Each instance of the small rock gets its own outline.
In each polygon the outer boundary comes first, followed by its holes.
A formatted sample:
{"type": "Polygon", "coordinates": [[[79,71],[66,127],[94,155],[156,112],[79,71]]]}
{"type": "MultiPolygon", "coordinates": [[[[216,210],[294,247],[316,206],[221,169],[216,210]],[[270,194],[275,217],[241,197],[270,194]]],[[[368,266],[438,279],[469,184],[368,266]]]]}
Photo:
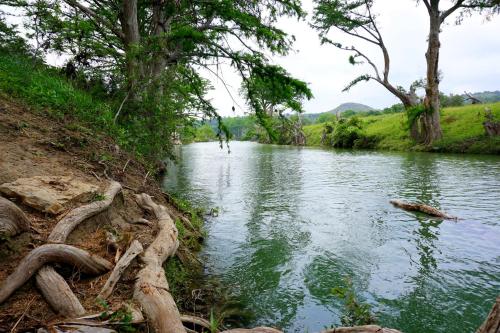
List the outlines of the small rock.
{"type": "Polygon", "coordinates": [[[29,178],[20,178],[13,182],[0,185],[0,191],[7,196],[20,198],[24,204],[40,211],[55,214],[59,214],[72,203],[89,201],[98,190],[98,186],[80,181],[71,176],[36,176],[29,178]]]}

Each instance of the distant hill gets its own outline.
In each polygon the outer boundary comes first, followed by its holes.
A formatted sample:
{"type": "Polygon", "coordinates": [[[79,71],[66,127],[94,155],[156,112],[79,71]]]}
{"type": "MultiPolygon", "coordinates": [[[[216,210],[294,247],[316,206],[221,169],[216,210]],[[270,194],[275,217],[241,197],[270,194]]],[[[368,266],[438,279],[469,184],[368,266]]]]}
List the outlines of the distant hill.
{"type": "Polygon", "coordinates": [[[357,112],[363,112],[373,110],[375,110],[371,107],[363,104],[350,102],[351,103],[345,103],[341,104],[334,109],[326,112],[337,114],[335,113],[341,113],[349,110],[357,112]]]}
{"type": "Polygon", "coordinates": [[[356,112],[364,112],[374,110],[372,107],[363,104],[351,102],[349,103],[344,103],[331,110],[322,113],[304,114],[303,113],[303,118],[310,119],[313,123],[321,114],[328,113],[336,114],[338,113],[342,113],[349,110],[356,112]]]}
{"type": "MultiPolygon", "coordinates": [[[[486,91],[482,92],[479,92],[471,93],[472,96],[480,100],[481,102],[486,103],[492,103],[500,101],[500,91],[486,91]]],[[[470,104],[472,102],[469,100],[467,100],[467,96],[465,94],[461,95],[464,99],[466,104],[470,104]]]]}

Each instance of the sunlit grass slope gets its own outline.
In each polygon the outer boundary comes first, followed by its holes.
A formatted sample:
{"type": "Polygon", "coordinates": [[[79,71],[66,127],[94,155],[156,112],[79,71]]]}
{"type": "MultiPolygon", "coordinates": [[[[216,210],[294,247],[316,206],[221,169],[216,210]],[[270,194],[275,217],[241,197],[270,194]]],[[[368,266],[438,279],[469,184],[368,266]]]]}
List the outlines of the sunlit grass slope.
{"type": "MultiPolygon", "coordinates": [[[[425,147],[415,144],[408,136],[406,117],[404,113],[391,114],[361,117],[365,125],[364,129],[367,135],[378,137],[378,142],[376,148],[390,150],[426,150],[450,152],[487,153],[500,154],[500,137],[491,138],[486,135],[482,124],[485,120],[484,115],[485,106],[491,109],[497,121],[500,121],[500,101],[499,103],[476,105],[470,105],[459,107],[445,108],[441,114],[441,123],[443,131],[443,139],[435,142],[431,147],[425,147]]],[[[311,146],[317,146],[321,144],[321,140],[324,124],[316,124],[303,127],[307,138],[307,144],[311,146]]]]}

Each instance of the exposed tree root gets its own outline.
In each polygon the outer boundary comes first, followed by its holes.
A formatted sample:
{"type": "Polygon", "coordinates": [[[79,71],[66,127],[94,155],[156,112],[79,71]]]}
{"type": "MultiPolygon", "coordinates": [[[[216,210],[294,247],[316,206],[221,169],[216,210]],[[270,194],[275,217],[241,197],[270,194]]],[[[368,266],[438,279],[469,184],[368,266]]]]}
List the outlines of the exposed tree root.
{"type": "Polygon", "coordinates": [[[210,322],[203,318],[189,315],[181,315],[181,318],[180,318],[183,323],[189,323],[197,325],[205,328],[209,330],[211,329],[210,322]]]}
{"type": "Polygon", "coordinates": [[[486,320],[476,332],[477,333],[500,333],[500,296],[498,296],[495,303],[492,308],[486,320]]]}
{"type": "Polygon", "coordinates": [[[401,333],[400,331],[393,329],[387,328],[383,328],[377,325],[364,325],[366,326],[345,327],[341,327],[329,329],[322,332],[323,333],[401,333]]]}
{"type": "Polygon", "coordinates": [[[36,273],[36,282],[37,286],[47,303],[59,314],[65,317],[75,317],[85,314],[85,310],[76,296],[72,291],[70,287],[63,277],[50,266],[44,266],[36,273]]]}
{"type": "Polygon", "coordinates": [[[20,209],[12,202],[0,196],[0,236],[13,236],[25,231],[28,231],[30,227],[30,223],[29,221],[21,209],[20,209]]]}
{"type": "MultiPolygon", "coordinates": [[[[39,270],[36,277],[36,282],[38,287],[46,300],[56,312],[66,317],[77,317],[83,315],[85,311],[82,305],[65,280],[52,267],[48,266],[39,270]]],[[[113,201],[116,194],[121,191],[121,185],[117,182],[112,181],[109,186],[104,195],[104,200],[96,201],[74,209],[61,219],[54,228],[48,238],[48,241],[54,243],[64,243],[71,232],[83,221],[102,212],[110,206],[113,201]]]]}
{"type": "Polygon", "coordinates": [[[97,275],[101,274],[113,268],[112,264],[106,260],[98,256],[92,255],[83,250],[69,245],[59,244],[46,244],[32,250],[20,263],[12,274],[7,277],[0,290],[0,304],[4,302],[15,290],[21,286],[36,272],[44,265],[50,263],[66,263],[78,268],[83,272],[88,274],[97,275]]]}
{"type": "Polygon", "coordinates": [[[429,215],[442,218],[444,219],[448,219],[457,220],[458,218],[450,215],[435,208],[424,204],[416,203],[412,203],[406,202],[399,200],[390,200],[390,203],[397,207],[401,208],[408,211],[417,211],[422,212],[429,215]]]}
{"type": "Polygon", "coordinates": [[[255,327],[257,328],[247,329],[242,329],[240,328],[228,330],[221,332],[222,333],[281,333],[283,332],[277,329],[266,327],[255,327]]]}
{"type": "Polygon", "coordinates": [[[64,218],[59,221],[52,231],[48,238],[48,241],[54,243],[64,243],[69,235],[79,223],[103,211],[109,207],[113,201],[116,194],[120,192],[122,188],[120,183],[112,181],[104,196],[105,196],[104,200],[99,201],[95,201],[86,205],[76,208],[68,213],[64,218]]]}
{"type": "Polygon", "coordinates": [[[124,272],[130,264],[143,250],[143,248],[140,242],[134,239],[130,246],[124,254],[118,261],[100,293],[97,297],[105,300],[111,295],[116,284],[119,280],[124,272]]]}
{"type": "Polygon", "coordinates": [[[168,213],[165,207],[154,203],[150,196],[146,194],[136,195],[137,203],[145,209],[154,213],[158,220],[159,231],[155,239],[152,243],[145,251],[140,260],[146,265],[141,269],[137,275],[137,280],[134,290],[134,299],[138,301],[142,308],[152,329],[158,333],[182,333],[186,332],[181,321],[179,312],[174,300],[169,292],[169,288],[162,265],[167,258],[175,254],[179,244],[177,237],[178,233],[173,220],[168,213]]]}

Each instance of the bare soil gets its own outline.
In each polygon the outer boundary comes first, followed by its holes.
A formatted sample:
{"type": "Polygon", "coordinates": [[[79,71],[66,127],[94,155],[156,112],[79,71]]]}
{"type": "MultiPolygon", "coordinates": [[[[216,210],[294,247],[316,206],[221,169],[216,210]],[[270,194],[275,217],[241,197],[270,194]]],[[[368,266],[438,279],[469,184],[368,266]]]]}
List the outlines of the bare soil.
{"type": "MultiPolygon", "coordinates": [[[[106,232],[118,233],[121,247],[125,250],[130,241],[137,238],[146,248],[153,239],[156,232],[155,227],[128,223],[143,217],[149,219],[137,205],[133,197],[133,193],[149,193],[157,203],[167,206],[174,218],[184,215],[169,204],[162,193],[158,180],[146,175],[146,168],[129,154],[118,147],[111,138],[93,133],[74,120],[69,118],[57,122],[40,111],[36,112],[4,96],[0,96],[0,184],[13,181],[19,178],[46,175],[66,176],[70,175],[99,186],[103,192],[108,183],[108,177],[120,182],[123,187],[123,195],[117,196],[110,209],[84,222],[71,234],[66,243],[77,246],[112,262],[116,253],[106,245],[106,232]]],[[[37,290],[33,278],[0,306],[0,332],[12,330],[18,321],[15,331],[24,331],[34,327],[42,326],[59,319],[37,290]]],[[[24,256],[35,247],[44,244],[53,227],[66,212],[56,216],[42,213],[16,202],[19,207],[26,213],[31,223],[31,232],[21,234],[9,239],[0,239],[0,286],[7,276],[13,271],[24,256]]],[[[75,294],[89,313],[102,311],[103,307],[95,299],[107,279],[109,273],[96,278],[82,275],[69,268],[55,265],[56,270],[64,276],[75,294]]],[[[118,284],[108,303],[116,307],[131,300],[135,273],[138,268],[137,264],[133,264],[118,284]]],[[[181,248],[181,252],[187,251],[181,248]]]]}

